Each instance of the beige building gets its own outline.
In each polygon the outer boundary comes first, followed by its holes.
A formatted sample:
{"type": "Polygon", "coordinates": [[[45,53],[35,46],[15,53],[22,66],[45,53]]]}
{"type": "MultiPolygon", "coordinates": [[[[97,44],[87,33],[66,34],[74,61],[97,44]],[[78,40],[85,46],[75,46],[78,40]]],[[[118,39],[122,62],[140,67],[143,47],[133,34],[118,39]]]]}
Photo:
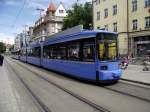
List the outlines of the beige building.
{"type": "Polygon", "coordinates": [[[43,40],[49,36],[59,32],[60,31],[61,31],[63,23],[63,20],[64,18],[67,14],[65,9],[62,3],[61,2],[57,8],[56,7],[52,2],[51,2],[48,7],[46,11],[46,14],[39,19],[35,22],[35,26],[33,28],[33,32],[32,41],[33,39],[35,40],[40,39],[40,40],[42,39],[43,40]]]}
{"type": "Polygon", "coordinates": [[[137,55],[145,54],[149,49],[150,51],[150,0],[95,0],[97,1],[93,1],[93,14],[94,29],[98,29],[103,28],[107,29],[109,31],[114,31],[119,33],[119,40],[118,38],[119,44],[119,52],[120,54],[124,54],[131,53],[136,56],[137,55]]]}

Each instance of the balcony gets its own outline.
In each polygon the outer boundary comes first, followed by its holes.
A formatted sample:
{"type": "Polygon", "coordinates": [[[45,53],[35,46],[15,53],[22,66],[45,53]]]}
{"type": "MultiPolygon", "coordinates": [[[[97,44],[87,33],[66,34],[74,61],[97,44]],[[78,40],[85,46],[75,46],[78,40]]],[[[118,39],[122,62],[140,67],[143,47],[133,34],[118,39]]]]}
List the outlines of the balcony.
{"type": "Polygon", "coordinates": [[[41,25],[42,24],[47,24],[49,22],[63,22],[64,17],[53,16],[47,15],[41,18],[36,22],[35,23],[35,27],[33,28],[35,28],[41,25]]]}

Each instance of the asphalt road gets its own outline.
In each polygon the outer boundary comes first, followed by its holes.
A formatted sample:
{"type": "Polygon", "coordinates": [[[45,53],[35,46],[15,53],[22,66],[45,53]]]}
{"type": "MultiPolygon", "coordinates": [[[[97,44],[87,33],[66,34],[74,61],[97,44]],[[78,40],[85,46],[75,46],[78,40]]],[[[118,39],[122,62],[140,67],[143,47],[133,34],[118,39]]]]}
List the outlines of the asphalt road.
{"type": "MultiPolygon", "coordinates": [[[[34,72],[47,79],[52,81],[61,86],[96,104],[112,112],[150,112],[150,102],[149,102],[130,96],[113,91],[107,89],[100,86],[84,83],[74,80],[46,70],[41,69],[37,67],[27,64],[8,58],[5,59],[8,60],[4,62],[4,66],[0,68],[0,72],[1,76],[0,81],[0,112],[39,112],[43,111],[44,112],[44,110],[41,106],[26,87],[24,85],[17,76],[18,75],[27,85],[36,97],[52,112],[98,112],[94,108],[87,104],[81,101],[62,90],[42,79],[34,74],[34,72]],[[30,68],[31,71],[29,71],[30,68]]],[[[147,92],[143,92],[143,95],[142,94],[142,90],[144,89],[139,90],[139,87],[137,92],[141,92],[140,97],[146,95],[148,98],[149,94],[147,92]]],[[[134,90],[133,89],[132,94],[134,94],[134,90]]],[[[115,88],[115,85],[112,86],[115,88]]],[[[123,90],[125,91],[125,87],[123,90]]]]}

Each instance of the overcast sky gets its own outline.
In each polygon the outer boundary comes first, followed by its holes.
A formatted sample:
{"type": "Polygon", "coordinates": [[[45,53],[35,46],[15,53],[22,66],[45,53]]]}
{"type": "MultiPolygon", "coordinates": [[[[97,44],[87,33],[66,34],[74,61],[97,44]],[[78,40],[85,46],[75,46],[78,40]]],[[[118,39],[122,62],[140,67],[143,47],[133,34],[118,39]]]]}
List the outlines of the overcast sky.
{"type": "MultiPolygon", "coordinates": [[[[22,32],[23,28],[23,25],[27,25],[31,26],[35,24],[34,23],[39,17],[39,12],[36,11],[36,8],[42,8],[47,9],[48,6],[51,1],[51,0],[0,0],[0,41],[7,42],[13,43],[15,35],[22,32]]],[[[57,7],[58,5],[61,1],[63,2],[66,9],[71,8],[71,6],[78,0],[52,0],[54,4],[55,3],[57,7]]],[[[79,0],[80,3],[83,3],[87,1],[92,1],[90,0],[79,0]]]]}

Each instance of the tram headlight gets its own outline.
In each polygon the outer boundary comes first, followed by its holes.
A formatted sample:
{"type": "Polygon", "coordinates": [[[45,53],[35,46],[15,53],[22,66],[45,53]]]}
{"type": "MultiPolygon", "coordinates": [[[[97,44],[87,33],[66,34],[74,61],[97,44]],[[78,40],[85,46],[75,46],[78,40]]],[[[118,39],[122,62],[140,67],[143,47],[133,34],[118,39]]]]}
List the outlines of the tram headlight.
{"type": "Polygon", "coordinates": [[[103,70],[108,70],[108,66],[101,66],[100,69],[103,70]]]}

